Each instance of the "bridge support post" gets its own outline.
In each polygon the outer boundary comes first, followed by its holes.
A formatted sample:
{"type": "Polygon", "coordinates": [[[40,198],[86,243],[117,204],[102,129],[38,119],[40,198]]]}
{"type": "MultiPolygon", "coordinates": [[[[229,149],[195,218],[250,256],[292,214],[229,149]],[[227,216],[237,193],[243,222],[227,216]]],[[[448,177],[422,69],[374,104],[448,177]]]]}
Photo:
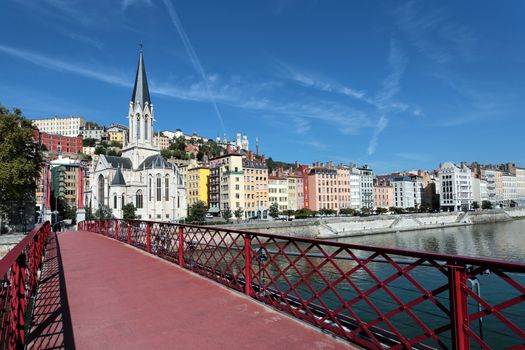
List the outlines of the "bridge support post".
{"type": "Polygon", "coordinates": [[[184,241],[183,228],[184,227],[180,226],[178,228],[178,247],[179,265],[180,267],[184,267],[184,241]]]}
{"type": "Polygon", "coordinates": [[[458,266],[454,263],[447,266],[449,273],[449,294],[451,319],[452,341],[453,349],[459,350],[460,349],[469,349],[469,340],[465,329],[469,326],[468,317],[468,303],[466,295],[462,290],[462,286],[466,286],[466,277],[465,268],[462,266],[458,266]]]}
{"type": "Polygon", "coordinates": [[[245,294],[249,296],[251,295],[252,280],[252,271],[251,242],[252,238],[249,234],[244,237],[245,249],[245,294]]]}
{"type": "Polygon", "coordinates": [[[150,223],[147,223],[146,228],[146,248],[148,253],[151,253],[151,234],[150,223]]]}
{"type": "Polygon", "coordinates": [[[127,230],[127,242],[130,246],[131,244],[131,222],[128,221],[127,224],[128,225],[127,230]]]}
{"type": "Polygon", "coordinates": [[[119,240],[119,221],[117,220],[115,220],[115,239],[118,240],[119,240]]]}

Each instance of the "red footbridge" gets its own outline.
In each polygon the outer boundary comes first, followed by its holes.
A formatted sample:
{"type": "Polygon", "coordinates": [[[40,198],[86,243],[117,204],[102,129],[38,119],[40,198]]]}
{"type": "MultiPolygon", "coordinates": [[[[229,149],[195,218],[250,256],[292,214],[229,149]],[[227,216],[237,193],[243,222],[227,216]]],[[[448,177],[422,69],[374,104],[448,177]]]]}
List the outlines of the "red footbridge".
{"type": "Polygon", "coordinates": [[[0,303],[1,321],[0,348],[19,349],[287,349],[525,349],[525,264],[493,260],[392,249],[201,226],[130,220],[81,221],[76,231],[53,234],[48,223],[39,226],[28,235],[0,261],[0,303]]]}

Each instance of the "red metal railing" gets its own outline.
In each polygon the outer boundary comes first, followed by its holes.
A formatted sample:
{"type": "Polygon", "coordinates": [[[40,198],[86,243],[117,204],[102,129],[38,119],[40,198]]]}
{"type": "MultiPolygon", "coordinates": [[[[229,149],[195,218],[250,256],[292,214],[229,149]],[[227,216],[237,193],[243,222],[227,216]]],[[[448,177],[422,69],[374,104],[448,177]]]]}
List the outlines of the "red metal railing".
{"type": "Polygon", "coordinates": [[[519,348],[525,346],[525,264],[475,258],[384,248],[208,227],[140,221],[107,220],[102,222],[81,222],[78,228],[116,238],[207,277],[323,329],[368,348],[465,349],[472,347],[486,349],[519,348]],[[484,295],[472,288],[475,284],[484,286],[484,295]]]}
{"type": "Polygon", "coordinates": [[[46,223],[38,226],[0,260],[0,274],[2,277],[0,288],[0,314],[2,325],[1,324],[0,349],[23,349],[25,345],[25,318],[27,309],[31,296],[35,294],[38,281],[38,271],[42,264],[45,246],[50,232],[50,224],[46,223]]]}

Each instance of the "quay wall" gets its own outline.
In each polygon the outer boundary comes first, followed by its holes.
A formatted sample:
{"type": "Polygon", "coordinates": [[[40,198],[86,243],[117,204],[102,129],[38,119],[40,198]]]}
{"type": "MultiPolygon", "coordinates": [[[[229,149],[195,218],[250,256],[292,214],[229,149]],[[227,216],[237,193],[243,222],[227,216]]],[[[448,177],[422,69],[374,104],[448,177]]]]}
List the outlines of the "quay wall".
{"type": "Polygon", "coordinates": [[[450,212],[395,215],[383,215],[364,217],[332,217],[305,219],[306,220],[256,222],[227,225],[226,227],[239,230],[244,230],[295,237],[318,238],[325,239],[350,236],[356,236],[404,231],[410,231],[423,229],[438,228],[507,221],[517,218],[525,217],[525,208],[510,208],[467,212],[450,212]]]}

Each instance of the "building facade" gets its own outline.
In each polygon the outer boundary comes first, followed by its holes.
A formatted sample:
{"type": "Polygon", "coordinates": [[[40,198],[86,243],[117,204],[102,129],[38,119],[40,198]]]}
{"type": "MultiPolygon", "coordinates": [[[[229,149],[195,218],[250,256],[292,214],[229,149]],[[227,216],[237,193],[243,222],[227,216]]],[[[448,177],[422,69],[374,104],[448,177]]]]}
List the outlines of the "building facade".
{"type": "Polygon", "coordinates": [[[229,154],[210,159],[210,179],[209,188],[210,194],[209,198],[210,202],[210,212],[215,213],[220,213],[222,216],[226,210],[230,210],[232,213],[239,208],[245,209],[244,194],[244,173],[242,163],[242,156],[238,154],[229,154]]]}
{"type": "Polygon", "coordinates": [[[359,173],[359,186],[360,192],[361,208],[365,208],[372,209],[374,208],[374,198],[373,179],[374,177],[372,169],[371,169],[366,165],[362,167],[357,169],[359,173]]]}
{"type": "Polygon", "coordinates": [[[185,185],[186,189],[188,206],[192,206],[199,201],[204,203],[207,207],[208,203],[208,184],[210,172],[210,169],[206,167],[201,167],[197,166],[199,167],[188,168],[186,174],[186,180],[185,185]]]}
{"type": "Polygon", "coordinates": [[[438,172],[440,180],[440,206],[443,211],[455,211],[470,210],[472,207],[473,198],[472,191],[472,181],[471,170],[464,164],[457,166],[449,161],[441,165],[438,172]]]}
{"type": "Polygon", "coordinates": [[[61,156],[77,158],[80,153],[83,153],[83,139],[82,135],[71,137],[58,134],[53,134],[41,132],[35,128],[33,134],[35,142],[39,143],[48,156],[51,160],[56,159],[61,156]]]}
{"type": "Polygon", "coordinates": [[[33,124],[43,133],[56,134],[67,136],[74,137],[81,135],[81,127],[85,127],[85,119],[82,117],[55,117],[51,118],[41,119],[36,119],[32,120],[33,124]]]}
{"type": "Polygon", "coordinates": [[[247,219],[253,218],[262,219],[268,219],[269,202],[268,181],[268,169],[265,161],[260,161],[247,159],[243,159],[242,163],[244,174],[244,195],[245,199],[244,216],[247,219]]]}

